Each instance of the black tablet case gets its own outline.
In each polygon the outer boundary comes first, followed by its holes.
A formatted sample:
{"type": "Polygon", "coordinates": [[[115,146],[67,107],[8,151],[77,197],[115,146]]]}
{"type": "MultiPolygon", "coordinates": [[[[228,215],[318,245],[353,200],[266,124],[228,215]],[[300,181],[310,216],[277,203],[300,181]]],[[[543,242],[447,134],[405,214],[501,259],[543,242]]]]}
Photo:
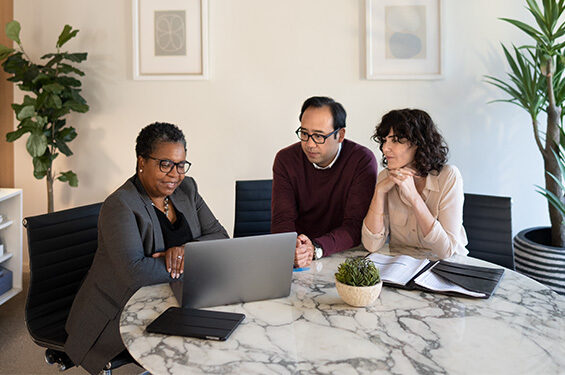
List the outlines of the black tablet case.
{"type": "Polygon", "coordinates": [[[428,292],[437,293],[469,298],[482,298],[487,299],[493,294],[501,279],[504,273],[504,268],[491,268],[475,266],[440,260],[442,261],[431,261],[404,286],[396,284],[384,282],[384,285],[402,289],[415,290],[420,290],[428,292]],[[444,292],[431,290],[416,284],[414,280],[421,274],[425,272],[432,267],[432,272],[470,291],[486,294],[484,297],[475,297],[455,292],[444,292]]]}
{"type": "Polygon", "coordinates": [[[179,336],[183,336],[214,340],[225,341],[235,329],[245,318],[244,314],[175,307],[170,307],[145,328],[147,332],[179,336]]]}

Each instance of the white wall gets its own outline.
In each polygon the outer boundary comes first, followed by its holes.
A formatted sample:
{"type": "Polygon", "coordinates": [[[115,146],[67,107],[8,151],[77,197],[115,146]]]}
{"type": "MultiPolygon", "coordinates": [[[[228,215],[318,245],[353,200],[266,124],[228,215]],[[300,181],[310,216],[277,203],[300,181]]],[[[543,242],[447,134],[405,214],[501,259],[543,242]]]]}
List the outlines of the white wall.
{"type": "MultiPolygon", "coordinates": [[[[364,2],[351,0],[209,0],[211,78],[206,81],[132,81],[132,35],[131,2],[127,0],[14,0],[15,17],[22,25],[22,39],[28,54],[35,58],[53,51],[57,36],[66,22],[81,31],[66,47],[73,52],[88,51],[88,61],[81,66],[87,74],[83,81],[84,95],[92,109],[86,114],[73,115],[67,120],[76,127],[79,135],[70,145],[75,156],[56,160],[56,169],[72,169],[79,175],[79,188],[55,183],[55,207],[60,209],[101,201],[134,172],[134,142],[139,129],[155,120],[177,123],[187,135],[189,145],[188,158],[194,164],[190,173],[197,179],[202,194],[214,212],[231,234],[233,228],[234,206],[234,180],[242,179],[270,178],[272,161],[277,150],[295,141],[300,105],[310,95],[329,95],[342,103],[348,112],[347,137],[374,150],[380,160],[378,148],[368,139],[380,117],[389,110],[401,107],[417,107],[428,111],[436,121],[451,149],[450,162],[458,166],[464,178],[466,192],[512,196],[514,231],[531,226],[548,224],[545,200],[534,192],[534,184],[543,184],[542,161],[533,141],[531,125],[525,112],[509,104],[486,104],[491,100],[502,97],[500,92],[484,83],[484,74],[504,75],[505,67],[499,41],[520,43],[526,40],[516,29],[496,19],[502,17],[529,19],[521,0],[445,0],[445,78],[440,81],[368,81],[364,79],[364,2]]],[[[45,182],[33,179],[31,160],[25,149],[25,140],[16,142],[16,186],[24,188],[24,217],[46,211],[45,182]]],[[[16,89],[16,102],[23,95],[16,89]]]]}

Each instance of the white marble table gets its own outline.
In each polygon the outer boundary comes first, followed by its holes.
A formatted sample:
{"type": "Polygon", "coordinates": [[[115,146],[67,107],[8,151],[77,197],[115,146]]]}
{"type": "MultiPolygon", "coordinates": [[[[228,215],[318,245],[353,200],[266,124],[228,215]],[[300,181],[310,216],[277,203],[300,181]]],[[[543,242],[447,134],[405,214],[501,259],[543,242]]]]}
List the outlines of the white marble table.
{"type": "MultiPolygon", "coordinates": [[[[565,298],[533,280],[508,269],[494,295],[489,300],[457,298],[438,294],[402,290],[385,287],[376,303],[368,308],[353,308],[343,303],[336,291],[333,275],[343,258],[367,253],[350,251],[317,261],[310,270],[294,274],[290,296],[286,298],[212,308],[216,310],[245,313],[246,318],[227,341],[221,342],[145,333],[145,327],[169,306],[178,306],[168,284],[164,284],[141,288],[130,300],[121,316],[120,330],[124,343],[134,358],[153,374],[343,374],[565,374],[565,298]]],[[[475,259],[461,257],[455,261],[483,265],[487,263],[475,259]]]]}

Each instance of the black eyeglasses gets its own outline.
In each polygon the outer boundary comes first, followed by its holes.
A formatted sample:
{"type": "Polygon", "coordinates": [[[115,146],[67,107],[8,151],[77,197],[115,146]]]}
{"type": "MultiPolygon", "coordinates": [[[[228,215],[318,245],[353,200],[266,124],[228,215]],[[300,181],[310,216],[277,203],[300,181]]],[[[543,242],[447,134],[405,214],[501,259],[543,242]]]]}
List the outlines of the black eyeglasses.
{"type": "Polygon", "coordinates": [[[328,138],[333,135],[341,129],[341,128],[336,129],[332,132],[326,135],[316,133],[312,134],[310,134],[303,130],[302,130],[300,126],[295,132],[295,133],[302,142],[308,142],[309,139],[312,138],[313,142],[317,144],[324,144],[327,138],[328,138]]]}
{"type": "Polygon", "coordinates": [[[191,163],[187,160],[176,163],[170,160],[166,159],[159,159],[149,156],[147,158],[158,161],[159,165],[160,171],[167,174],[171,172],[176,165],[177,172],[180,174],[186,174],[191,167],[191,163]]]}

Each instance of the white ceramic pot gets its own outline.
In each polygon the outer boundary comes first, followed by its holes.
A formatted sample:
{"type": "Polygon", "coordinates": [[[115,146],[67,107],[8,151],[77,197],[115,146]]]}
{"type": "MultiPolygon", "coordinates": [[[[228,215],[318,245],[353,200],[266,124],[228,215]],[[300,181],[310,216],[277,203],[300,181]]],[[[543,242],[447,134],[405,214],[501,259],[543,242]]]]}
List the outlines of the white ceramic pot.
{"type": "Polygon", "coordinates": [[[336,288],[339,294],[343,301],[352,306],[359,307],[364,307],[373,304],[376,300],[380,294],[383,285],[382,281],[377,284],[373,286],[360,287],[356,286],[352,286],[339,282],[336,278],[336,288]]]}

